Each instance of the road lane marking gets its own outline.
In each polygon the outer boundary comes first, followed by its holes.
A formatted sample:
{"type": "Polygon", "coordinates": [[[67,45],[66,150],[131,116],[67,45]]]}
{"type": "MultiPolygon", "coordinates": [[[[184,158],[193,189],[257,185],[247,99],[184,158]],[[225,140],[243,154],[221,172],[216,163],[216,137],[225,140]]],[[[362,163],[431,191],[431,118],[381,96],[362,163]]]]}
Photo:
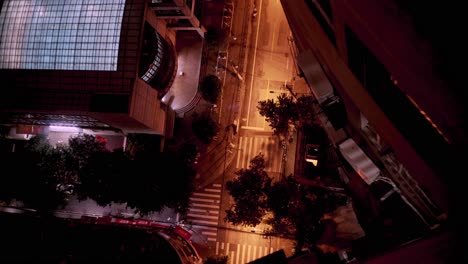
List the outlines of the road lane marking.
{"type": "Polygon", "coordinates": [[[245,253],[246,245],[242,245],[242,254],[241,263],[247,263],[247,262],[245,259],[244,261],[245,257],[245,253]]]}
{"type": "Polygon", "coordinates": [[[263,131],[264,131],[264,128],[262,127],[246,126],[241,126],[242,129],[248,130],[263,131]]]}
{"type": "Polygon", "coordinates": [[[212,216],[204,215],[196,214],[188,213],[187,216],[196,217],[208,219],[212,219],[217,220],[219,219],[219,216],[212,216]]]}
{"type": "Polygon", "coordinates": [[[210,199],[206,199],[200,198],[190,197],[190,200],[201,202],[205,202],[214,203],[216,202],[216,200],[210,199]]]}
{"type": "Polygon", "coordinates": [[[215,189],[205,188],[204,190],[207,192],[216,192],[220,193],[222,191],[219,189],[215,189]]]}
{"type": "Polygon", "coordinates": [[[221,185],[222,184],[213,184],[213,187],[219,187],[220,189],[221,185]]]}
{"type": "Polygon", "coordinates": [[[250,257],[251,251],[251,247],[253,246],[249,245],[248,246],[247,255],[247,259],[246,259],[248,263],[251,259],[250,257]]]}
{"type": "Polygon", "coordinates": [[[234,262],[234,251],[230,251],[229,258],[230,261],[228,262],[231,264],[235,263],[234,262]]]}
{"type": "Polygon", "coordinates": [[[194,223],[203,224],[208,224],[212,225],[217,226],[218,222],[216,221],[209,221],[194,219],[192,219],[188,220],[194,223]]]}
{"type": "Polygon", "coordinates": [[[189,207],[189,211],[198,212],[208,213],[213,214],[219,214],[219,211],[208,210],[204,209],[190,208],[189,207]]]}
{"type": "Polygon", "coordinates": [[[241,245],[239,244],[237,245],[236,258],[236,264],[239,264],[239,260],[240,250],[241,245]]]}
{"type": "Polygon", "coordinates": [[[199,193],[195,192],[192,194],[196,196],[209,197],[216,198],[220,198],[220,195],[218,194],[213,194],[199,193]]]}
{"type": "MultiPolygon", "coordinates": [[[[250,137],[249,140],[249,148],[248,153],[251,154],[253,148],[253,144],[252,143],[254,139],[255,138],[250,137]]],[[[250,156],[251,155],[247,156],[246,165],[245,167],[248,167],[250,163],[250,156]]]]}
{"type": "Polygon", "coordinates": [[[192,206],[203,207],[210,208],[219,209],[219,205],[202,204],[200,203],[193,203],[192,206]]]}
{"type": "Polygon", "coordinates": [[[211,230],[217,231],[217,228],[213,227],[202,226],[198,225],[192,225],[192,227],[197,228],[211,230]]]}
{"type": "Polygon", "coordinates": [[[218,234],[214,232],[212,232],[202,231],[201,234],[206,235],[210,235],[215,236],[218,234]]]}
{"type": "MultiPolygon", "coordinates": [[[[252,66],[253,64],[251,75],[251,82],[249,92],[249,97],[247,113],[247,122],[249,118],[249,116],[251,103],[253,84],[253,82],[255,78],[254,74],[255,70],[255,65],[257,49],[258,45],[259,27],[260,23],[257,22],[257,28],[255,42],[253,58],[253,61],[252,66]]],[[[257,21],[261,21],[262,5],[262,0],[260,0],[259,6],[258,19],[257,21]]]]}

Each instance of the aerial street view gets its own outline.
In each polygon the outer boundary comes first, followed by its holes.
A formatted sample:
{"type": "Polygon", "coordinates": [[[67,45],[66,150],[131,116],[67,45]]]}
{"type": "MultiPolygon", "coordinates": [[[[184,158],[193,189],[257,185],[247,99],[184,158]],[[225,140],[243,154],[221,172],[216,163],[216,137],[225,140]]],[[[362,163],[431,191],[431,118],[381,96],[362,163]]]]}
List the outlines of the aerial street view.
{"type": "Polygon", "coordinates": [[[262,263],[303,264],[467,263],[461,178],[467,146],[465,107],[466,94],[458,65],[465,43],[456,31],[462,24],[462,7],[424,1],[260,0],[29,0],[0,0],[0,81],[3,87],[0,99],[0,165],[0,263],[139,263],[226,264],[262,263]]]}

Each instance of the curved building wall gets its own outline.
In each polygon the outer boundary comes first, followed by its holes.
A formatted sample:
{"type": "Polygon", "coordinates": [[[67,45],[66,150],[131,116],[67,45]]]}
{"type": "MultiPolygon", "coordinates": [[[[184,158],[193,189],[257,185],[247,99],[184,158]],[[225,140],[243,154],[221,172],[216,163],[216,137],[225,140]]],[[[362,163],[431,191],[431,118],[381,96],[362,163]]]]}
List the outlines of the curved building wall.
{"type": "Polygon", "coordinates": [[[177,69],[177,62],[174,48],[171,42],[165,39],[151,26],[147,22],[145,25],[143,46],[141,52],[139,74],[140,78],[158,91],[158,97],[162,98],[169,89],[174,79],[177,69]]]}

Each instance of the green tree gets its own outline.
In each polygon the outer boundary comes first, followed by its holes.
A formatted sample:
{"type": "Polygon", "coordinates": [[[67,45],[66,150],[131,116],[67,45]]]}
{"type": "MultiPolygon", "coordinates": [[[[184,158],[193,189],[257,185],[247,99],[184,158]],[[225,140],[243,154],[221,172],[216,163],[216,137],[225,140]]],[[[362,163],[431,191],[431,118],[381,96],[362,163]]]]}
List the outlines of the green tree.
{"type": "Polygon", "coordinates": [[[146,134],[135,133],[127,134],[127,144],[126,149],[130,154],[131,156],[140,155],[150,155],[161,152],[161,142],[162,138],[160,135],[146,134]]]}
{"type": "Polygon", "coordinates": [[[161,210],[165,207],[173,208],[182,214],[187,211],[189,204],[189,199],[194,189],[193,180],[196,172],[179,159],[172,153],[161,153],[154,157],[145,156],[141,158],[133,160],[132,173],[132,177],[126,181],[127,185],[127,205],[132,208],[137,209],[140,214],[147,214],[151,212],[157,212],[161,210]]]}
{"type": "Polygon", "coordinates": [[[101,148],[99,143],[87,137],[86,142],[94,147],[86,148],[75,142],[75,146],[82,146],[76,150],[82,150],[80,155],[84,158],[84,166],[80,168],[80,178],[79,195],[80,199],[90,198],[96,201],[99,205],[104,206],[114,203],[125,203],[131,208],[143,215],[160,211],[166,207],[173,208],[182,213],[188,209],[190,197],[194,189],[192,182],[195,172],[179,152],[160,152],[160,136],[140,134],[130,134],[126,151],[118,149],[111,152],[101,148]]]}
{"type": "Polygon", "coordinates": [[[201,91],[203,99],[213,104],[217,102],[221,92],[221,88],[222,84],[220,79],[217,76],[213,75],[207,75],[203,80],[200,86],[201,91]]]}
{"type": "Polygon", "coordinates": [[[131,178],[131,162],[129,155],[121,150],[110,152],[97,152],[90,156],[84,168],[82,168],[80,175],[80,185],[78,186],[77,193],[81,200],[88,198],[95,200],[100,206],[107,206],[113,202],[118,203],[124,203],[128,201],[127,194],[128,182],[131,178]]]}
{"type": "Polygon", "coordinates": [[[50,157],[54,150],[45,136],[39,135],[29,140],[25,145],[24,150],[10,153],[2,158],[2,166],[3,172],[6,177],[1,177],[0,188],[0,199],[8,203],[14,199],[18,201],[22,201],[26,207],[34,208],[42,212],[46,212],[57,207],[63,203],[65,198],[63,193],[57,191],[57,187],[58,181],[51,172],[51,168],[55,167],[54,161],[50,157]]]}
{"type": "Polygon", "coordinates": [[[277,96],[276,100],[272,99],[263,100],[258,102],[257,108],[259,111],[260,115],[264,116],[276,135],[287,137],[289,133],[291,126],[297,126],[301,127],[305,125],[318,125],[319,123],[314,111],[313,106],[317,101],[311,96],[294,97],[283,93],[277,96]]]}
{"type": "Polygon", "coordinates": [[[199,140],[205,144],[209,144],[213,139],[213,138],[219,131],[219,127],[218,123],[213,120],[207,113],[202,113],[204,114],[196,114],[193,116],[192,129],[193,132],[197,138],[199,140]]]}
{"type": "Polygon", "coordinates": [[[120,149],[115,151],[97,153],[92,156],[80,175],[81,183],[79,190],[81,199],[91,198],[103,207],[112,203],[126,203],[131,208],[143,215],[160,211],[166,207],[173,208],[184,214],[189,207],[189,198],[194,190],[193,181],[196,172],[183,160],[174,153],[151,152],[151,154],[138,152],[131,154],[120,149]]]}
{"type": "Polygon", "coordinates": [[[263,155],[259,154],[250,161],[249,169],[241,169],[235,173],[237,177],[234,179],[227,182],[226,187],[233,199],[234,203],[229,210],[226,210],[226,215],[225,220],[235,225],[241,225],[254,226],[260,223],[268,210],[267,198],[266,194],[271,184],[271,178],[269,178],[265,170],[265,160],[263,155]]]}
{"type": "Polygon", "coordinates": [[[104,206],[114,203],[125,203],[142,214],[159,211],[165,207],[173,208],[182,213],[187,211],[189,204],[189,198],[194,190],[193,181],[196,172],[183,156],[176,152],[160,153],[158,138],[139,137],[134,143],[132,152],[119,149],[111,152],[105,149],[105,142],[92,135],[83,134],[69,139],[69,145],[51,146],[45,136],[37,136],[28,141],[23,152],[15,152],[6,156],[3,168],[7,175],[13,177],[3,177],[0,182],[0,199],[8,203],[14,199],[21,200],[28,206],[44,211],[57,208],[72,191],[81,199],[89,198],[95,200],[99,205],[104,206]]]}
{"type": "Polygon", "coordinates": [[[179,159],[189,166],[194,166],[200,154],[197,145],[190,143],[183,143],[179,148],[177,152],[177,158],[179,159]]]}
{"type": "Polygon", "coordinates": [[[265,161],[263,155],[259,154],[252,160],[248,169],[241,169],[236,172],[236,177],[226,183],[226,187],[235,203],[227,210],[225,220],[235,225],[240,225],[255,226],[259,224],[263,221],[271,226],[271,230],[267,230],[267,235],[277,234],[289,237],[294,237],[297,242],[297,249],[300,249],[306,243],[313,244],[318,238],[320,234],[320,222],[323,215],[334,211],[337,207],[346,203],[346,197],[342,194],[332,192],[320,187],[311,186],[298,183],[293,176],[283,177],[278,181],[273,182],[265,171],[265,161]]]}
{"type": "Polygon", "coordinates": [[[278,181],[273,184],[268,195],[268,207],[274,216],[269,221],[273,229],[272,232],[277,233],[294,235],[298,244],[296,248],[300,249],[304,243],[314,244],[321,232],[320,228],[321,220],[324,214],[333,212],[337,207],[346,204],[346,197],[342,194],[327,191],[322,188],[300,184],[291,175],[287,177],[283,177],[278,181]]]}
{"type": "Polygon", "coordinates": [[[72,164],[77,167],[75,169],[79,170],[85,166],[88,161],[90,157],[96,153],[105,152],[107,151],[105,145],[107,144],[103,141],[98,139],[96,136],[88,134],[80,134],[69,138],[68,142],[68,146],[70,153],[74,158],[76,164],[72,164]]]}
{"type": "Polygon", "coordinates": [[[209,51],[212,51],[223,50],[227,48],[228,41],[229,31],[223,28],[215,27],[209,27],[208,26],[205,40],[207,41],[207,47],[209,51]]]}
{"type": "Polygon", "coordinates": [[[295,122],[299,120],[299,112],[296,104],[293,97],[289,96],[282,92],[277,98],[277,100],[272,99],[268,99],[263,101],[259,101],[257,107],[259,111],[260,115],[264,116],[276,135],[281,135],[287,137],[290,125],[294,125],[295,122]]]}

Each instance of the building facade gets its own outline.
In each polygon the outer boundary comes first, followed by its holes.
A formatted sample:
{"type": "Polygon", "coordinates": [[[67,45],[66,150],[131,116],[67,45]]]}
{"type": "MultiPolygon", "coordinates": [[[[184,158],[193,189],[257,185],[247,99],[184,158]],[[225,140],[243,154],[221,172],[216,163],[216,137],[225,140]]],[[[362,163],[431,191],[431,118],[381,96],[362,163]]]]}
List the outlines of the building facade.
{"type": "MultiPolygon", "coordinates": [[[[133,0],[97,1],[92,0],[70,1],[17,1],[5,0],[1,2],[0,21],[0,80],[7,89],[0,100],[0,123],[15,128],[21,125],[23,132],[31,129],[31,132],[46,131],[48,126],[56,126],[76,127],[121,133],[146,133],[164,135],[170,135],[174,120],[174,110],[161,102],[161,98],[169,91],[176,77],[177,67],[177,55],[174,47],[177,29],[172,29],[167,25],[174,20],[158,17],[154,6],[150,1],[133,0]]],[[[186,3],[179,3],[183,8],[187,8],[186,3]]]]}
{"type": "MultiPolygon", "coordinates": [[[[444,26],[454,21],[440,21],[451,16],[440,9],[440,19],[436,22],[417,8],[415,1],[408,3],[401,1],[354,1],[320,0],[293,1],[281,0],[294,39],[297,64],[307,84],[317,99],[317,110],[328,135],[345,162],[340,169],[344,181],[353,185],[352,176],[356,176],[377,201],[376,205],[381,229],[393,225],[399,214],[405,215],[397,229],[403,228],[402,234],[420,226],[426,235],[438,229],[449,219],[455,220],[459,215],[458,189],[453,182],[461,166],[460,157],[466,148],[466,126],[464,118],[464,94],[458,83],[458,70],[448,62],[452,54],[450,50],[458,45],[442,45],[440,39],[449,35],[444,33],[444,26]],[[410,220],[405,210],[416,220],[410,220]]],[[[428,12],[437,10],[437,6],[428,3],[428,12]]],[[[413,240],[416,236],[408,236],[406,240],[413,240]]],[[[371,233],[373,228],[367,228],[366,233],[371,233]]]]}

